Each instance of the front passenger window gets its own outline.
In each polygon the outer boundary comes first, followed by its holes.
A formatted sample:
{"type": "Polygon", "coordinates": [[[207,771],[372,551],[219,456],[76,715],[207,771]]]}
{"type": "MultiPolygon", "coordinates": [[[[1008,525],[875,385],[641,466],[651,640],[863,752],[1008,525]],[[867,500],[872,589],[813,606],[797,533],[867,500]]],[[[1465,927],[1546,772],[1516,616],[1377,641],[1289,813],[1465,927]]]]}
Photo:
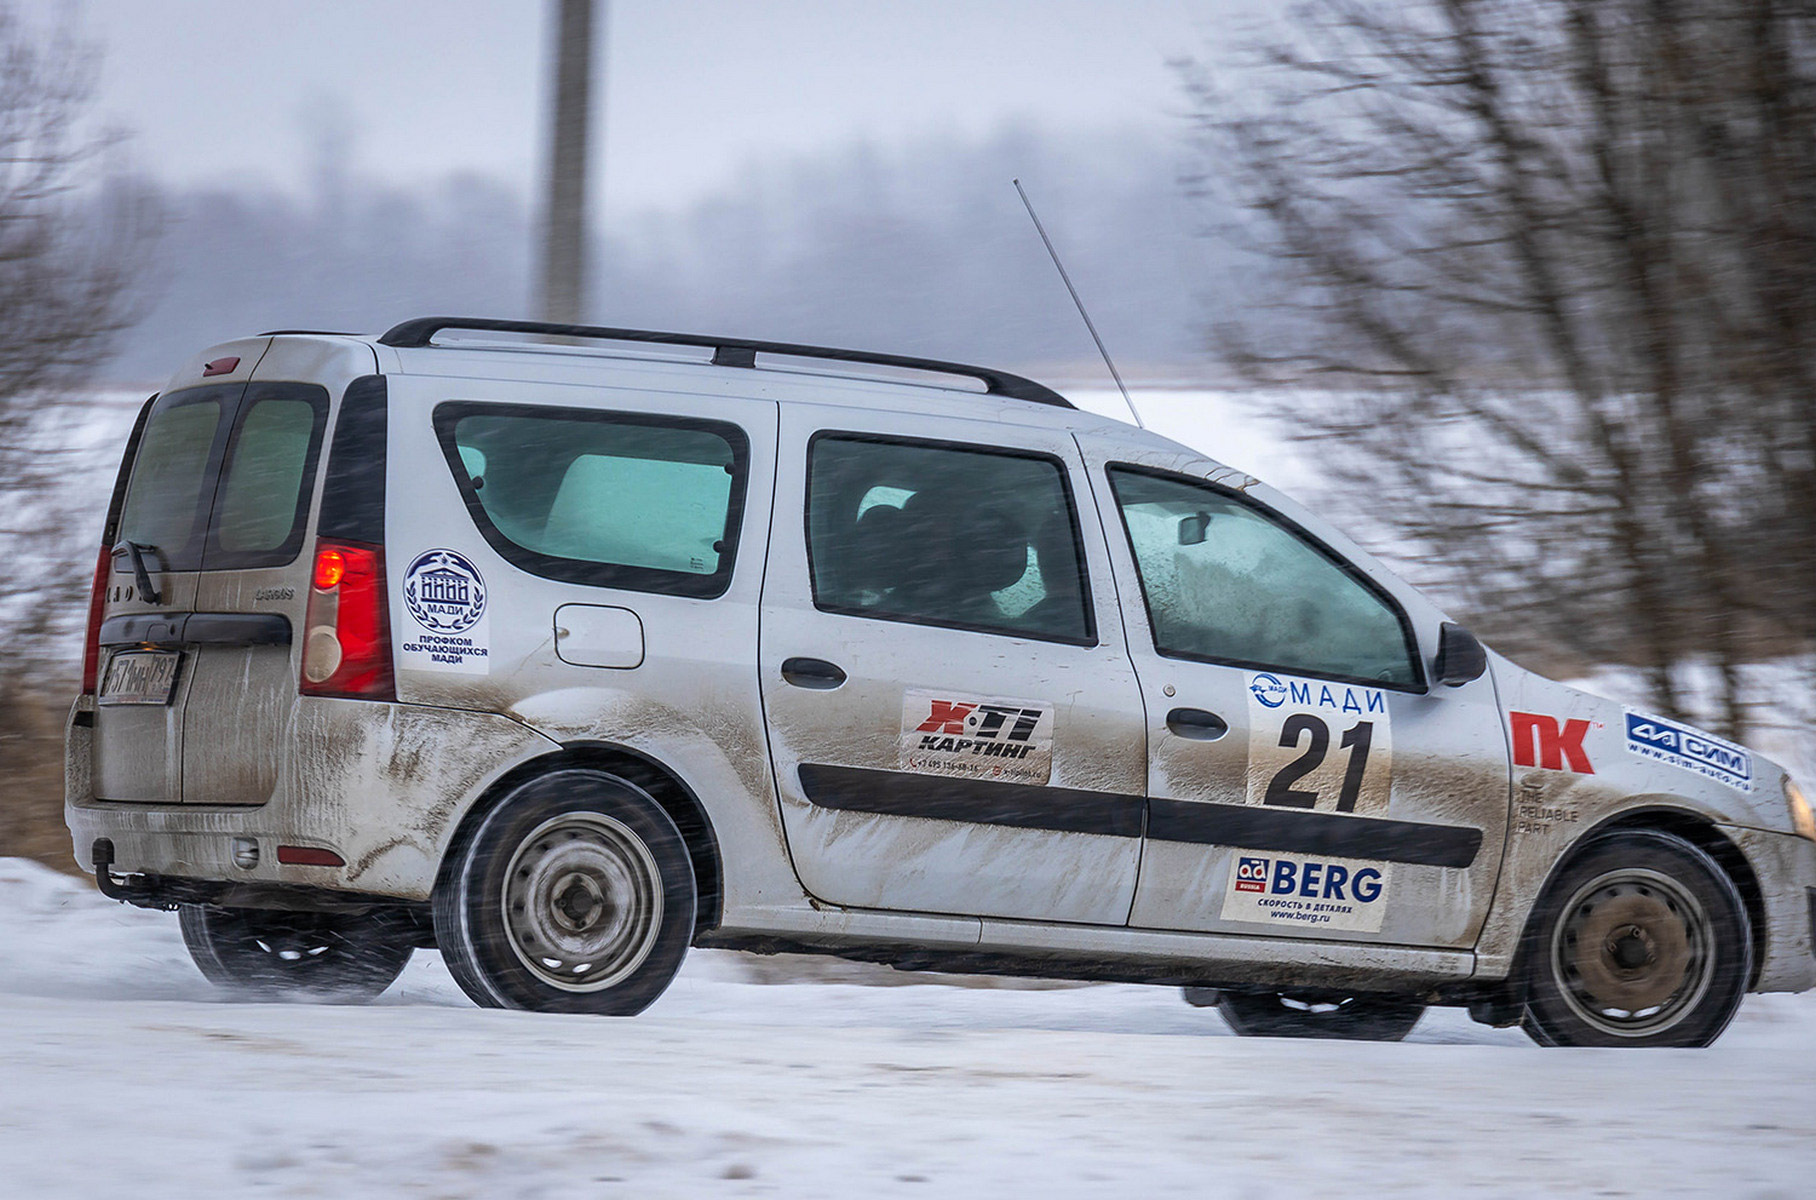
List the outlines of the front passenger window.
{"type": "Polygon", "coordinates": [[[1110,479],[1137,564],[1158,652],[1178,657],[1416,689],[1421,681],[1406,628],[1392,603],[1339,564],[1330,554],[1280,519],[1221,490],[1179,478],[1126,468],[1111,468],[1110,479]]]}
{"type": "Polygon", "coordinates": [[[1095,642],[1074,510],[1061,465],[1051,458],[1029,454],[842,436],[819,436],[812,445],[809,465],[808,546],[815,604],[824,611],[1084,644],[1095,642]]]}

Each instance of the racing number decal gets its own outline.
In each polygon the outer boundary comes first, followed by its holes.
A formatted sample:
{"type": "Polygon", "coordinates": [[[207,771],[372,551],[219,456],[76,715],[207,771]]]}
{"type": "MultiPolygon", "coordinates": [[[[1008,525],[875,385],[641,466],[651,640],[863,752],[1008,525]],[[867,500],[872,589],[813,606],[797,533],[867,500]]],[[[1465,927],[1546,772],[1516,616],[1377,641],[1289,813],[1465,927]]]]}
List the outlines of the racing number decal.
{"type": "Polygon", "coordinates": [[[1246,792],[1247,803],[1348,813],[1377,814],[1387,810],[1391,783],[1391,729],[1386,697],[1380,689],[1256,673],[1249,677],[1250,744],[1246,792]],[[1334,730],[1338,754],[1331,753],[1334,730]]]}
{"type": "MultiPolygon", "coordinates": [[[[1298,789],[1291,786],[1322,766],[1329,746],[1330,730],[1322,718],[1299,711],[1288,716],[1282,724],[1279,742],[1281,747],[1296,748],[1304,734],[1310,734],[1310,744],[1299,758],[1277,772],[1267,786],[1264,796],[1265,804],[1315,809],[1319,799],[1318,791],[1298,789]]],[[[1360,721],[1341,735],[1340,747],[1349,751],[1335,808],[1339,812],[1354,812],[1366,769],[1373,738],[1374,722],[1360,721]]]]}

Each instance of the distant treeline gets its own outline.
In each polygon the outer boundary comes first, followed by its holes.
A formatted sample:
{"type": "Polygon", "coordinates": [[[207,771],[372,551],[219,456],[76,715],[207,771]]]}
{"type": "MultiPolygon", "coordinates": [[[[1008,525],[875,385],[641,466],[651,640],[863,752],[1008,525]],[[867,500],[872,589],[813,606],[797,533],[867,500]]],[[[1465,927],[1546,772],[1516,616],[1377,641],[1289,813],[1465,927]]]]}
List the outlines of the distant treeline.
{"type": "MultiPolygon", "coordinates": [[[[862,144],[816,158],[750,166],[725,190],[680,211],[629,215],[612,210],[611,162],[605,162],[589,315],[599,323],[811,341],[1033,367],[1089,360],[1094,352],[1010,184],[1019,175],[1029,189],[1115,354],[1137,367],[1175,371],[1198,360],[1209,305],[1227,310],[1242,291],[1233,257],[1197,234],[1205,219],[1203,201],[1188,201],[1179,182],[1186,148],[1162,133],[1068,137],[1010,129],[983,143],[938,141],[887,149],[862,144]]],[[[350,175],[329,162],[307,198],[255,190],[172,193],[163,197],[168,219],[146,282],[146,318],[126,335],[105,374],[115,380],[157,380],[179,358],[216,339],[275,328],[379,329],[408,315],[533,315],[529,275],[534,214],[514,182],[470,175],[413,191],[350,175]]]]}

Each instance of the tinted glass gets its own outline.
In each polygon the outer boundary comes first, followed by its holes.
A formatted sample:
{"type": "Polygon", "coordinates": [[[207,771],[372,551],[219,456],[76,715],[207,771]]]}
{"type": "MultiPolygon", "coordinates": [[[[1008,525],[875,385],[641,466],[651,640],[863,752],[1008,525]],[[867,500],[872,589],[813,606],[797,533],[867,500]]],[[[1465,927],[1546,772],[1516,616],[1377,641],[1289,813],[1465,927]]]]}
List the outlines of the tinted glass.
{"type": "MultiPolygon", "coordinates": [[[[231,407],[243,385],[235,384],[225,388],[206,388],[168,394],[155,403],[140,441],[120,519],[118,537],[155,550],[146,564],[153,569],[194,570],[200,566],[202,537],[214,483],[213,465],[224,412],[231,407]]],[[[131,571],[130,558],[116,559],[116,570],[131,571]]]]}
{"type": "Polygon", "coordinates": [[[816,605],[829,611],[1088,644],[1094,635],[1070,494],[1060,466],[1049,459],[951,447],[822,436],[812,444],[809,484],[809,548],[816,605]]]}
{"type": "Polygon", "coordinates": [[[251,557],[267,559],[279,554],[275,566],[294,558],[293,534],[300,534],[304,512],[304,492],[319,433],[319,407],[307,400],[286,398],[254,400],[244,413],[218,493],[214,516],[214,545],[237,561],[230,563],[210,555],[209,566],[252,566],[251,557]]]}
{"type": "Polygon", "coordinates": [[[1113,469],[1110,476],[1141,577],[1157,649],[1167,654],[1415,688],[1420,680],[1398,611],[1313,544],[1275,518],[1220,491],[1182,480],[1113,469]]]}
{"type": "Polygon", "coordinates": [[[741,499],[745,440],[732,426],[569,411],[444,404],[437,414],[447,450],[482,528],[501,551],[532,571],[578,582],[697,595],[722,593],[735,550],[734,526],[741,499]]]}

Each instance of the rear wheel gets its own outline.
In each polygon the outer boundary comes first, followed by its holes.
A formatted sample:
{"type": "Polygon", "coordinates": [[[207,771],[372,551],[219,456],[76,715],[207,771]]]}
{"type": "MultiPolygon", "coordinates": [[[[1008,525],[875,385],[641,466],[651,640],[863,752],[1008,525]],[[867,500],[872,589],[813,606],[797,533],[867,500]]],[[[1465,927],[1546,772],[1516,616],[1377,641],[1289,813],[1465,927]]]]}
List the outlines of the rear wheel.
{"type": "Polygon", "coordinates": [[[1304,993],[1242,993],[1225,991],[1218,1003],[1219,1011],[1234,1032],[1243,1036],[1260,1036],[1381,1041],[1399,1041],[1411,1032],[1426,1007],[1415,999],[1386,996],[1350,996],[1304,993]]]}
{"type": "Polygon", "coordinates": [[[1751,979],[1753,937],[1744,904],[1732,880],[1707,853],[1686,840],[1657,830],[1626,830],[1600,837],[1564,868],[1534,912],[1526,950],[1528,994],[1524,1028],[1543,1045],[1701,1047],[1715,1041],[1737,1011],[1751,979]]]}
{"type": "Polygon", "coordinates": [[[311,993],[363,1001],[378,996],[398,977],[414,951],[415,933],[409,923],[387,914],[358,914],[230,908],[186,905],[179,910],[179,923],[187,947],[202,974],[217,986],[250,993],[311,993]]]}
{"type": "Polygon", "coordinates": [[[629,1015],[642,1011],[664,991],[680,967],[694,932],[695,885],[687,846],[670,818],[646,791],[620,778],[596,771],[567,770],[540,777],[520,787],[485,815],[436,894],[434,908],[437,939],[456,982],[479,1004],[539,1011],[629,1015]]]}

